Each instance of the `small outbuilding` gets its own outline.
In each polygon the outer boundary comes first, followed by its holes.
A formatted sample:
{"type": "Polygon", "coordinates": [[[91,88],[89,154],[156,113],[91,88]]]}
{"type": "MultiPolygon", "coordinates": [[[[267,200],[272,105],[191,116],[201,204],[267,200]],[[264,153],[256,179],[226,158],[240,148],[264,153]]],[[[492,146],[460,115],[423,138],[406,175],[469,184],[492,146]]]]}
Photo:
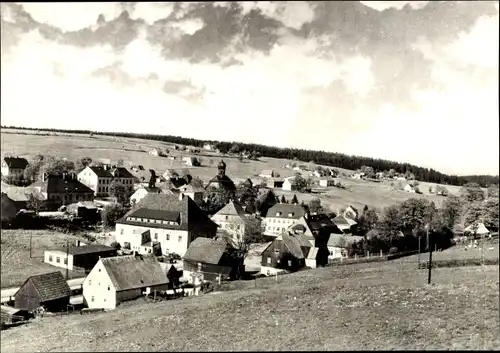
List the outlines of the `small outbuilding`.
{"type": "Polygon", "coordinates": [[[70,270],[89,271],[94,267],[100,258],[111,257],[116,256],[117,252],[116,248],[98,244],[89,244],[91,245],[79,246],[70,246],[68,249],[64,248],[44,251],[44,262],[54,266],[70,270]]]}
{"type": "Polygon", "coordinates": [[[42,306],[48,311],[54,312],[67,310],[67,306],[70,302],[71,290],[61,272],[57,271],[57,272],[46,273],[29,277],[14,295],[15,301],[15,309],[30,311],[42,306]]]}

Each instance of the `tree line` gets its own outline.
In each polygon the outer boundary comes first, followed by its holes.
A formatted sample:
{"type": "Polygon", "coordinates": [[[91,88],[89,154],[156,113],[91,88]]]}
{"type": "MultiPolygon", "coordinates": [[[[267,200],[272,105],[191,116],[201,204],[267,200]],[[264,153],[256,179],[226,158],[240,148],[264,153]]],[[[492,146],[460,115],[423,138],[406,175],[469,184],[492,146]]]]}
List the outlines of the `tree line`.
{"type": "MultiPolygon", "coordinates": [[[[391,169],[398,173],[412,173],[417,180],[435,183],[461,186],[471,182],[476,183],[483,187],[493,184],[499,184],[499,176],[483,175],[472,175],[466,176],[448,175],[432,169],[420,167],[407,163],[403,163],[381,159],[348,155],[340,153],[292,148],[282,148],[257,144],[221,141],[202,140],[177,136],[118,132],[105,132],[85,130],[75,130],[53,129],[47,128],[42,131],[95,135],[103,135],[119,137],[138,138],[192,146],[201,147],[206,143],[211,143],[223,153],[238,150],[272,158],[291,159],[306,161],[313,161],[319,164],[351,170],[357,170],[364,166],[371,166],[376,172],[387,171],[391,169]]],[[[34,128],[7,126],[2,126],[2,128],[25,130],[40,130],[34,128]]]]}

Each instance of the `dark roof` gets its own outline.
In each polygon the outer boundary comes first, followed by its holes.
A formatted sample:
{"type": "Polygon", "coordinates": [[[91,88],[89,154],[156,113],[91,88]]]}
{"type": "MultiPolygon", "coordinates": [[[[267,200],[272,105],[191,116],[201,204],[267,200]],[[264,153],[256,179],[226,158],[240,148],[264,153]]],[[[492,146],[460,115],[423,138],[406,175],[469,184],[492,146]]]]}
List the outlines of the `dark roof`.
{"type": "MultiPolygon", "coordinates": [[[[137,203],[135,207],[120,219],[116,223],[124,223],[129,215],[141,208],[145,208],[149,210],[159,210],[163,211],[176,212],[180,213],[180,217],[181,225],[175,229],[184,230],[191,230],[202,223],[207,223],[217,227],[217,226],[196,204],[189,196],[182,196],[181,200],[179,199],[179,195],[159,194],[153,193],[155,194],[148,194],[137,203]]],[[[158,224],[147,224],[147,227],[165,228],[168,225],[158,224]]],[[[146,224],[142,223],[140,224],[144,226],[146,224]]]]}
{"type": "Polygon", "coordinates": [[[61,175],[49,175],[45,181],[39,181],[31,185],[30,187],[41,187],[41,192],[46,192],[47,194],[56,193],[94,193],[94,191],[76,179],[70,177],[66,177],[66,178],[61,175]]]}
{"type": "Polygon", "coordinates": [[[340,233],[341,231],[333,221],[325,215],[322,215],[318,217],[316,216],[310,216],[306,221],[308,225],[312,232],[320,231],[325,229],[329,231],[330,232],[334,232],[334,233],[338,231],[340,233]]]}
{"type": "MultiPolygon", "coordinates": [[[[278,239],[282,240],[285,246],[288,250],[291,255],[298,259],[304,259],[304,254],[301,248],[300,242],[299,242],[297,238],[286,233],[282,233],[277,239],[278,241],[278,239]]],[[[309,246],[311,246],[310,243],[309,246]]]]}
{"type": "Polygon", "coordinates": [[[363,240],[363,237],[361,236],[344,235],[340,234],[331,234],[327,243],[327,246],[332,247],[347,248],[349,244],[351,244],[363,240]]]}
{"type": "Polygon", "coordinates": [[[223,257],[224,254],[227,248],[227,246],[225,242],[207,238],[202,237],[198,237],[190,244],[186,252],[183,257],[184,261],[185,260],[204,263],[218,265],[223,257]]]}
{"type": "MultiPolygon", "coordinates": [[[[77,246],[73,246],[69,247],[68,252],[69,254],[74,255],[84,255],[98,253],[116,251],[116,249],[108,246],[97,244],[89,244],[91,245],[77,246]]],[[[57,249],[57,251],[67,252],[65,251],[67,251],[66,247],[62,247],[57,249]]]]}
{"type": "Polygon", "coordinates": [[[103,258],[100,259],[114,286],[116,291],[120,291],[159,285],[166,284],[169,282],[164,271],[162,269],[159,263],[154,256],[141,255],[137,256],[132,255],[130,256],[122,256],[103,258]]]}
{"type": "MultiPolygon", "coordinates": [[[[301,247],[311,247],[313,246],[309,240],[308,237],[302,234],[292,234],[294,235],[290,235],[295,238],[301,247]]],[[[315,239],[313,238],[312,238],[313,240],[315,239]]]]}
{"type": "Polygon", "coordinates": [[[180,211],[170,211],[158,210],[145,208],[141,208],[134,211],[127,216],[129,217],[148,218],[158,220],[162,220],[175,222],[179,222],[180,218],[180,211]]]}
{"type": "Polygon", "coordinates": [[[135,176],[128,171],[125,167],[115,167],[110,170],[110,174],[115,177],[124,178],[135,178],[135,176]]]}
{"type": "Polygon", "coordinates": [[[112,176],[108,170],[101,166],[89,166],[90,169],[99,177],[103,177],[112,178],[112,176]]]}
{"type": "Polygon", "coordinates": [[[217,215],[227,215],[238,216],[243,219],[246,219],[247,215],[247,214],[244,210],[241,204],[232,200],[230,200],[228,204],[225,205],[222,209],[217,212],[217,215]]]}
{"type": "Polygon", "coordinates": [[[357,224],[355,221],[342,215],[340,215],[336,217],[331,221],[336,225],[338,226],[340,225],[344,225],[351,226],[357,224]]]}
{"type": "Polygon", "coordinates": [[[28,165],[29,164],[27,160],[25,158],[15,157],[4,157],[4,160],[7,165],[9,168],[18,169],[25,169],[28,165]]]}
{"type": "Polygon", "coordinates": [[[178,178],[170,178],[170,181],[175,188],[178,188],[182,186],[187,184],[186,180],[184,178],[180,177],[178,178]]]}
{"type": "Polygon", "coordinates": [[[57,272],[46,273],[29,277],[26,281],[20,288],[18,292],[30,279],[40,296],[40,302],[45,302],[53,300],[71,296],[71,291],[68,285],[61,272],[57,271],[57,272]]]}
{"type": "Polygon", "coordinates": [[[236,191],[236,187],[233,181],[226,175],[216,175],[209,181],[205,188],[205,189],[209,188],[211,184],[216,183],[217,183],[228,190],[232,191],[236,191]]]}
{"type": "Polygon", "coordinates": [[[278,203],[269,209],[266,216],[268,217],[289,218],[295,219],[299,219],[305,215],[306,213],[304,209],[301,205],[290,204],[286,204],[278,203]],[[279,211],[281,214],[280,216],[276,216],[279,211]],[[288,215],[292,212],[292,216],[288,215]]]}

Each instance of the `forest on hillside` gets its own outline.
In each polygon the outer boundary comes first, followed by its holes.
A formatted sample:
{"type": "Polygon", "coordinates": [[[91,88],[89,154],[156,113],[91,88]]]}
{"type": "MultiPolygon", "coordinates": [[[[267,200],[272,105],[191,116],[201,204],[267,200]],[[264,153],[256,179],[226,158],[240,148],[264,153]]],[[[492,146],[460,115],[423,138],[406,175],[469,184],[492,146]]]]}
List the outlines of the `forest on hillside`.
{"type": "Polygon", "coordinates": [[[225,141],[203,140],[178,136],[117,132],[104,132],[85,130],[70,130],[45,128],[41,129],[10,126],[1,126],[1,128],[35,131],[47,131],[51,132],[100,135],[119,137],[146,139],[201,148],[206,143],[211,143],[223,153],[231,151],[243,151],[252,152],[264,157],[287,159],[294,159],[307,162],[314,161],[314,163],[351,170],[357,170],[364,166],[371,166],[375,172],[386,171],[393,169],[398,173],[404,173],[409,172],[413,174],[416,180],[427,182],[460,186],[470,182],[476,183],[483,187],[493,184],[499,184],[499,176],[483,175],[470,175],[466,176],[448,175],[432,169],[420,167],[407,163],[403,163],[381,159],[357,156],[352,156],[340,153],[290,148],[282,148],[251,143],[229,142],[225,141]]]}

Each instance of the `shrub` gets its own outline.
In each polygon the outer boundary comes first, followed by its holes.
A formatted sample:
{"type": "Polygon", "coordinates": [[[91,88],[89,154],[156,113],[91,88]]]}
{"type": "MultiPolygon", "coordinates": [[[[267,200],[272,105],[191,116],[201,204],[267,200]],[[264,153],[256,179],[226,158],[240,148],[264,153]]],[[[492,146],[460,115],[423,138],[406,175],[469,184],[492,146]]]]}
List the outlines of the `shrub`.
{"type": "Polygon", "coordinates": [[[112,247],[116,249],[116,250],[120,250],[121,249],[121,245],[118,242],[114,241],[109,245],[112,247]]]}
{"type": "Polygon", "coordinates": [[[398,248],[396,247],[391,247],[389,250],[389,254],[396,254],[398,252],[398,248]]]}

